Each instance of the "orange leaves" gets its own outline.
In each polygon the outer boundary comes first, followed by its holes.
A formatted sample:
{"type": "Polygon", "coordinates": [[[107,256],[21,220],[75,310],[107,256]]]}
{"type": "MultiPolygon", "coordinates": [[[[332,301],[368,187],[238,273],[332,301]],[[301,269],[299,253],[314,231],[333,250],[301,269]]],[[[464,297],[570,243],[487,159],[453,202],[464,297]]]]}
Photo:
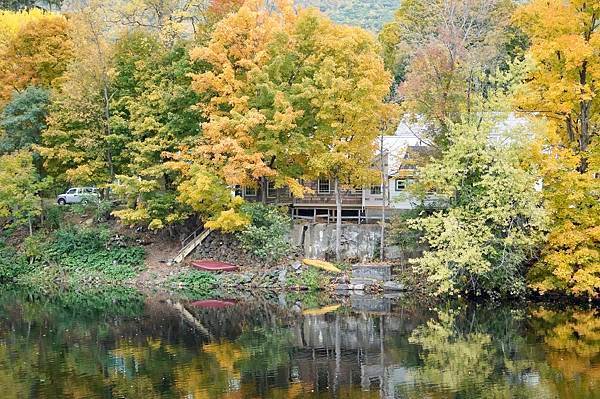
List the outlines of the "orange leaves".
{"type": "Polygon", "coordinates": [[[65,72],[68,63],[74,54],[74,50],[69,31],[70,25],[64,17],[50,14],[30,20],[19,29],[5,47],[0,49],[0,103],[6,100],[14,90],[20,90],[30,85],[49,87],[65,72]]]}
{"type": "MultiPolygon", "coordinates": [[[[192,50],[192,58],[210,64],[209,71],[193,77],[195,90],[212,94],[212,98],[199,106],[209,118],[203,126],[205,143],[197,148],[197,155],[208,159],[215,172],[229,184],[254,185],[261,177],[269,177],[282,184],[312,172],[309,161],[336,147],[338,151],[365,155],[370,161],[372,156],[371,143],[378,132],[379,114],[389,89],[390,79],[378,54],[379,50],[371,35],[359,29],[336,25],[314,10],[293,10],[291,1],[278,1],[275,10],[264,8],[261,1],[248,2],[235,13],[228,16],[217,25],[209,43],[204,48],[192,50]]],[[[344,156],[347,163],[353,156],[344,156]]]]}

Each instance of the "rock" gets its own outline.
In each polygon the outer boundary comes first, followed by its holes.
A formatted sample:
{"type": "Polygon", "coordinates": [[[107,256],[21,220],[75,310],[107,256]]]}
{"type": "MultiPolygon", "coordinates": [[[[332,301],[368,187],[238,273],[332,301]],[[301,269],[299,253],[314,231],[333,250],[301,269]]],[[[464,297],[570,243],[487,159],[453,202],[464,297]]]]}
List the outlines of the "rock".
{"type": "Polygon", "coordinates": [[[391,267],[388,265],[361,265],[360,264],[352,266],[352,277],[359,279],[371,279],[383,281],[387,281],[391,280],[391,267]]]}
{"type": "Polygon", "coordinates": [[[384,291],[404,291],[406,290],[405,286],[401,283],[394,281],[386,281],[383,285],[384,291]]]}
{"type": "Polygon", "coordinates": [[[353,285],[361,285],[368,286],[377,284],[377,280],[365,278],[351,278],[350,280],[350,284],[353,285]]]}
{"type": "Polygon", "coordinates": [[[286,282],[287,274],[287,269],[284,269],[280,271],[278,275],[278,279],[279,283],[283,283],[282,284],[286,282]]]}
{"type": "Polygon", "coordinates": [[[291,307],[291,311],[295,313],[299,313],[298,314],[302,312],[302,310],[300,306],[296,304],[291,307]]]}
{"type": "Polygon", "coordinates": [[[348,286],[350,290],[354,290],[361,291],[365,289],[365,285],[363,284],[349,284],[348,286]]]}
{"type": "Polygon", "coordinates": [[[279,306],[284,308],[287,307],[286,297],[285,294],[281,293],[278,296],[278,304],[279,306]]]}
{"type": "Polygon", "coordinates": [[[296,261],[292,264],[292,268],[295,270],[299,270],[302,266],[302,263],[300,261],[296,261]]]}
{"type": "Polygon", "coordinates": [[[350,290],[349,285],[350,284],[338,284],[335,286],[335,290],[342,290],[340,291],[350,290]]]}
{"type": "Polygon", "coordinates": [[[370,313],[389,313],[391,309],[391,303],[390,299],[382,298],[371,296],[359,296],[353,295],[350,297],[352,309],[355,311],[370,313]]]}
{"type": "Polygon", "coordinates": [[[240,283],[244,283],[243,284],[251,282],[254,276],[248,273],[243,273],[245,274],[240,275],[240,283]]]}

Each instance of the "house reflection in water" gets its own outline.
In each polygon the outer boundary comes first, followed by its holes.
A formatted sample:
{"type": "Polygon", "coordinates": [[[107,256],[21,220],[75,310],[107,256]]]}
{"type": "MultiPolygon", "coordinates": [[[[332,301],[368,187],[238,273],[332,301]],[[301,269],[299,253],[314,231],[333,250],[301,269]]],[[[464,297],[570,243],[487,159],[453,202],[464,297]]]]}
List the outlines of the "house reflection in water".
{"type": "Polygon", "coordinates": [[[312,298],[308,295],[271,296],[266,300],[241,299],[222,309],[209,309],[170,299],[146,298],[128,291],[116,302],[113,297],[94,297],[78,309],[41,298],[31,299],[27,292],[5,294],[3,303],[0,295],[0,389],[6,398],[126,398],[130,399],[167,398],[220,399],[247,398],[481,398],[597,398],[600,391],[600,313],[597,309],[573,306],[559,309],[548,304],[521,303],[511,307],[505,304],[443,303],[433,310],[411,298],[396,300],[359,296],[344,298],[312,298]]]}
{"type": "MultiPolygon", "coordinates": [[[[301,387],[305,396],[310,393],[329,392],[337,396],[340,392],[373,393],[366,397],[394,397],[394,386],[407,383],[409,372],[401,365],[403,357],[417,358],[416,352],[411,354],[406,351],[397,351],[398,340],[407,343],[408,337],[417,325],[425,320],[408,311],[405,318],[406,309],[398,308],[392,313],[392,299],[364,296],[354,296],[349,299],[350,306],[327,314],[306,314],[287,319],[286,325],[282,326],[281,334],[285,335],[286,359],[278,364],[270,364],[264,369],[251,368],[241,374],[241,388],[262,396],[268,396],[269,389],[301,387]]],[[[259,315],[260,311],[248,309],[247,305],[240,305],[239,309],[229,308],[228,320],[239,320],[247,326],[247,314],[253,314],[257,319],[267,320],[259,315]],[[239,312],[240,318],[233,314],[239,312]]],[[[197,314],[201,324],[215,326],[220,324],[211,317],[222,317],[221,312],[205,311],[197,314]]],[[[271,350],[281,349],[272,346],[271,350]]],[[[242,336],[238,340],[245,341],[242,336]]]]}

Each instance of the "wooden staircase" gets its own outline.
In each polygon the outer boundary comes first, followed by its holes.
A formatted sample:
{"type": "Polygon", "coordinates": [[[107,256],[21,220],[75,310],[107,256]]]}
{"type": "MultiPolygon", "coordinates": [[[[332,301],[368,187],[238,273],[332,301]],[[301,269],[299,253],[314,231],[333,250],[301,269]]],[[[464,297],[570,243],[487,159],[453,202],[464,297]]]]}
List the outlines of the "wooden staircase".
{"type": "Polygon", "coordinates": [[[182,248],[173,259],[173,263],[177,264],[182,262],[188,256],[210,235],[211,231],[210,229],[205,229],[204,227],[200,227],[182,241],[182,248]]]}

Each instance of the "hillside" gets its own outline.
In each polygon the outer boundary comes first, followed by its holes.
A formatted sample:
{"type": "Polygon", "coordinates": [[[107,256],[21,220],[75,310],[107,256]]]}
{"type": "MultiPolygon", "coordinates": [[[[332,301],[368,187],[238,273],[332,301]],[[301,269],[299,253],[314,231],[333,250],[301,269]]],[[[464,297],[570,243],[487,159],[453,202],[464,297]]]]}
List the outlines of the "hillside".
{"type": "Polygon", "coordinates": [[[336,22],[351,25],[360,26],[373,32],[378,32],[384,24],[392,19],[395,11],[399,6],[401,0],[297,0],[297,4],[307,7],[311,6],[319,9],[328,15],[336,22]]]}

